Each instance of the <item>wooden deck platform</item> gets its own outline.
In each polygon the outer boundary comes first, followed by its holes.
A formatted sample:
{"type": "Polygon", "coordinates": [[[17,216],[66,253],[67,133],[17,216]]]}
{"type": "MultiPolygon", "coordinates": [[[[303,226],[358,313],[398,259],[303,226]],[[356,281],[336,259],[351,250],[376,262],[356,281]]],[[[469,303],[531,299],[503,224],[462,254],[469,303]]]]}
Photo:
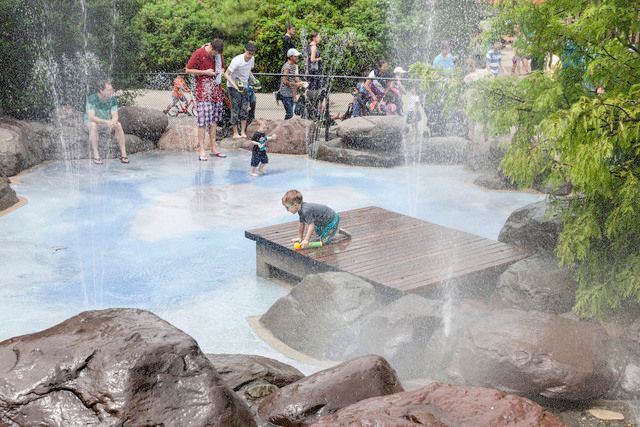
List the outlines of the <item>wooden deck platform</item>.
{"type": "Polygon", "coordinates": [[[297,235],[298,221],[245,231],[245,236],[249,239],[256,241],[257,274],[266,278],[278,275],[291,276],[295,279],[302,279],[306,274],[331,271],[342,271],[354,274],[372,283],[407,292],[427,290],[447,282],[489,271],[503,271],[508,265],[532,255],[527,251],[493,240],[445,227],[376,207],[367,207],[340,213],[341,227],[352,233],[352,240],[327,246],[317,249],[294,250],[291,241],[297,235]]]}

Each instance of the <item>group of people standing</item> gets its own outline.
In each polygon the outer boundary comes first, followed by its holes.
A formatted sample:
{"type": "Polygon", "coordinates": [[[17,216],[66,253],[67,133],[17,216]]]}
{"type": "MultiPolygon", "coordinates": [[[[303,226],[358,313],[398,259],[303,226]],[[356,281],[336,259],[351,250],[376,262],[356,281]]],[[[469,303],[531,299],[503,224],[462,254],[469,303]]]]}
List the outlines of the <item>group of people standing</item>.
{"type": "Polygon", "coordinates": [[[198,132],[198,160],[203,161],[209,160],[205,150],[205,134],[208,133],[211,149],[210,156],[227,157],[218,150],[216,138],[217,123],[222,120],[224,112],[224,95],[222,85],[222,77],[226,80],[231,102],[230,121],[233,131],[233,138],[246,138],[249,101],[247,88],[251,82],[256,81],[252,71],[255,66],[254,56],[257,48],[254,43],[248,42],[243,53],[234,57],[226,70],[223,53],[225,45],[221,39],[216,38],[195,51],[186,65],[185,72],[195,76],[196,84],[196,108],[198,132]]]}

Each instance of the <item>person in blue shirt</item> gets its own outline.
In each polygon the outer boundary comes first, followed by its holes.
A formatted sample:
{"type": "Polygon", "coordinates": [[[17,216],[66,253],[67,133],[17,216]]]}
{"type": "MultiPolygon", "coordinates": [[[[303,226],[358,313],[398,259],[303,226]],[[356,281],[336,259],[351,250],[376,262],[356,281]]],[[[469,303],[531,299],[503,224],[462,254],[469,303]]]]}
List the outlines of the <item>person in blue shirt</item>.
{"type": "Polygon", "coordinates": [[[449,46],[447,42],[443,42],[441,45],[440,52],[435,58],[432,64],[432,66],[434,69],[442,71],[445,75],[450,75],[453,73],[454,65],[454,61],[453,57],[449,51],[449,46]]]}

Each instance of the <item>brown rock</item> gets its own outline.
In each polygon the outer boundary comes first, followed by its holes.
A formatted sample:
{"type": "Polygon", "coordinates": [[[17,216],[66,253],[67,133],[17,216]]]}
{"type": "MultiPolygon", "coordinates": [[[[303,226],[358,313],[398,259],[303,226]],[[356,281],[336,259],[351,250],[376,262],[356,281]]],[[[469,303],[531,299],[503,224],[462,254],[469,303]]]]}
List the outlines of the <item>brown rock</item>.
{"type": "Polygon", "coordinates": [[[10,187],[8,183],[6,182],[0,176],[0,211],[4,210],[12,206],[17,203],[18,203],[18,199],[14,190],[10,187]]]}
{"type": "Polygon", "coordinates": [[[157,142],[168,127],[168,117],[160,111],[148,108],[131,106],[126,106],[118,109],[119,120],[125,133],[135,135],[142,139],[151,140],[149,141],[157,142]]]}
{"type": "Polygon", "coordinates": [[[149,312],[131,309],[110,309],[82,313],[46,330],[0,342],[0,425],[45,425],[49,426],[124,425],[182,425],[254,426],[255,422],[248,407],[226,385],[192,338],[149,312]]]}
{"type": "MultiPolygon", "coordinates": [[[[296,117],[286,120],[264,120],[267,135],[275,134],[276,138],[269,142],[269,153],[294,154],[306,154],[307,150],[307,141],[311,141],[311,135],[313,127],[313,122],[309,120],[296,117]]],[[[260,125],[256,120],[248,126],[247,135],[250,139],[260,125]]],[[[252,144],[247,140],[242,147],[248,149],[252,148],[252,144]]]]}
{"type": "Polygon", "coordinates": [[[545,313],[514,310],[493,311],[475,320],[464,332],[453,362],[453,367],[468,384],[489,387],[520,394],[539,394],[551,398],[577,401],[592,399],[604,396],[617,379],[608,358],[609,340],[602,328],[596,325],[545,313]]]}
{"type": "Polygon", "coordinates": [[[356,427],[374,426],[379,427],[402,427],[419,426],[442,427],[563,427],[564,423],[535,403],[527,399],[491,389],[458,386],[440,383],[435,383],[417,390],[364,400],[340,410],[334,414],[323,417],[311,425],[315,427],[343,426],[356,427]]]}
{"type": "Polygon", "coordinates": [[[280,426],[303,426],[311,423],[321,416],[330,414],[342,408],[361,400],[376,396],[383,396],[403,391],[402,387],[394,371],[382,357],[370,355],[348,361],[329,369],[318,372],[283,388],[265,399],[258,408],[258,413],[263,419],[280,426]]]}
{"type": "MultiPolygon", "coordinates": [[[[175,151],[194,151],[198,148],[197,127],[193,125],[175,125],[166,130],[159,139],[158,148],[162,150],[175,151]]],[[[208,147],[208,136],[205,142],[208,147]]]]}

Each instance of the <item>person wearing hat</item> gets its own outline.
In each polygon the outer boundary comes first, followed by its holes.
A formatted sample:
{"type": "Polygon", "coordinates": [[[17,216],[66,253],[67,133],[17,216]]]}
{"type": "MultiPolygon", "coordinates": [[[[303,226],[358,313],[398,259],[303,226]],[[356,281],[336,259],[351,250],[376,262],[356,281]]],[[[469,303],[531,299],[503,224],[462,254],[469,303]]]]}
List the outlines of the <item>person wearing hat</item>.
{"type": "Polygon", "coordinates": [[[282,99],[285,110],[285,121],[293,117],[293,107],[294,99],[298,89],[302,84],[298,76],[298,62],[301,54],[296,48],[290,48],[287,53],[287,60],[283,65],[281,71],[281,82],[279,91],[282,99]]]}
{"type": "Polygon", "coordinates": [[[400,65],[394,68],[393,72],[395,79],[389,81],[384,99],[386,104],[385,106],[388,115],[403,115],[403,106],[402,97],[406,92],[406,91],[400,79],[406,76],[407,72],[400,65]]]}
{"type": "Polygon", "coordinates": [[[255,65],[254,56],[257,49],[254,43],[250,41],[245,46],[245,52],[233,58],[229,66],[225,72],[225,77],[228,83],[229,93],[231,101],[231,110],[230,121],[233,131],[233,139],[246,138],[246,132],[248,113],[249,100],[245,88],[249,87],[249,80],[256,81],[256,79],[251,72],[255,65]],[[238,122],[240,125],[240,130],[238,130],[238,122]]]}

